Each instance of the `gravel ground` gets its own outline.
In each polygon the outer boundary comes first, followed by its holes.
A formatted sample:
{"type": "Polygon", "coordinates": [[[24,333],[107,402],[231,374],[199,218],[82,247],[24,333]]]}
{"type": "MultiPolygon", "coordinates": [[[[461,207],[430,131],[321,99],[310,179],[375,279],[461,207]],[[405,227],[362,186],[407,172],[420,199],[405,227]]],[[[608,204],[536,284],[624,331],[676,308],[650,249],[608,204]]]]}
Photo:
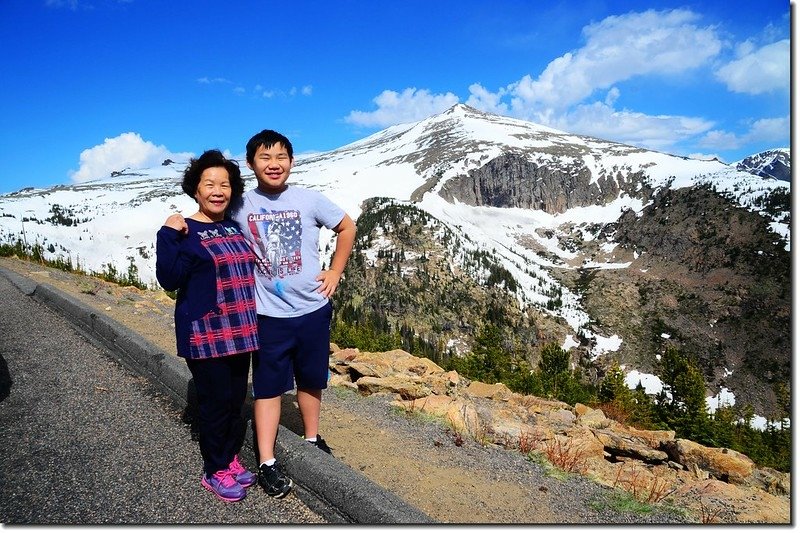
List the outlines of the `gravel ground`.
{"type": "Polygon", "coordinates": [[[0,520],[4,525],[125,524],[258,524],[269,523],[302,524],[325,522],[293,494],[282,500],[274,500],[255,487],[243,501],[231,504],[216,499],[199,484],[202,464],[198,444],[192,440],[190,428],[168,398],[155,391],[147,380],[126,369],[88,341],[64,319],[22,293],[0,275],[0,365],[0,520]]]}

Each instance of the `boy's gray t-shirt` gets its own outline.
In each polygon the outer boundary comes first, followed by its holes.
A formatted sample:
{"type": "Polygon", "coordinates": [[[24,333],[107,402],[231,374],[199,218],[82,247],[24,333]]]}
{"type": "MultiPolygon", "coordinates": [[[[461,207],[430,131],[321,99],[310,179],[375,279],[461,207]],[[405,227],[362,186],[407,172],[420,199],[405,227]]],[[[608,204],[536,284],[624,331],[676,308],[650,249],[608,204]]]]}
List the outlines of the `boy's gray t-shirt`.
{"type": "Polygon", "coordinates": [[[231,218],[237,222],[259,258],[256,267],[256,294],[258,314],[273,317],[296,317],[315,311],[326,304],[327,298],[316,292],[321,283],[315,279],[321,270],[319,251],[319,233],[322,226],[332,229],[341,222],[345,215],[343,210],[318,191],[292,186],[277,194],[267,194],[256,188],[245,192],[239,204],[231,206],[231,218]]]}

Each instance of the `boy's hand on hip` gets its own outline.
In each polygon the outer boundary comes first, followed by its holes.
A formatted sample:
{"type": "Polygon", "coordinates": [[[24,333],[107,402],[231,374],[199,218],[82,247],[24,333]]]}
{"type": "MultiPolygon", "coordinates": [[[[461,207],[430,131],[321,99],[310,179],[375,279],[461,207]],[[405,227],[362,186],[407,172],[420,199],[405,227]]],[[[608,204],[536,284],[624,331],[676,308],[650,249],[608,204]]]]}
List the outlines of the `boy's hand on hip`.
{"type": "Polygon", "coordinates": [[[341,274],[334,270],[323,270],[315,279],[321,283],[317,291],[327,298],[331,296],[335,291],[341,278],[341,274]]]}

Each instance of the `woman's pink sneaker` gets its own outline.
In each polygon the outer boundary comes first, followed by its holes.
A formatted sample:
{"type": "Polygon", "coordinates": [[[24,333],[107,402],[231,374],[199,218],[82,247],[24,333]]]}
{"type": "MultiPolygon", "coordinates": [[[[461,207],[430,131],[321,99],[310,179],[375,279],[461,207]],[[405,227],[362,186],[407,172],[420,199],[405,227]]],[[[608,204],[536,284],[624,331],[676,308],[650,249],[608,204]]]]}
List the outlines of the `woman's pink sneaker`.
{"type": "Polygon", "coordinates": [[[228,469],[235,479],[242,487],[247,488],[255,484],[257,480],[257,476],[242,466],[238,459],[238,455],[235,455],[228,468],[228,469]]]}
{"type": "Polygon", "coordinates": [[[216,472],[213,476],[209,477],[204,473],[201,480],[201,485],[214,494],[223,501],[232,502],[238,501],[242,499],[246,496],[246,489],[236,481],[232,473],[227,469],[216,472]]]}

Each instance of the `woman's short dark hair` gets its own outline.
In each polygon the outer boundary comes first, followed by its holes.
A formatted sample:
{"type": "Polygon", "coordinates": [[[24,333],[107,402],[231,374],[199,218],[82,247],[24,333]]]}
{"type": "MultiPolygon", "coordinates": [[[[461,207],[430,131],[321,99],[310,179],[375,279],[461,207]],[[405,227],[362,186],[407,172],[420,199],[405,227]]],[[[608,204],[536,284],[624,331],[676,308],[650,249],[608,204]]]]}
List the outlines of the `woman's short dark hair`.
{"type": "Polygon", "coordinates": [[[228,173],[231,190],[231,203],[238,199],[243,195],[244,189],[244,183],[238,163],[236,161],[227,159],[218,149],[212,149],[204,152],[200,157],[190,159],[189,164],[183,173],[182,189],[185,193],[195,199],[195,197],[202,173],[209,168],[220,167],[225,168],[228,173]]]}
{"type": "Polygon", "coordinates": [[[265,129],[253,136],[246,145],[246,159],[251,164],[253,163],[256,151],[262,146],[267,149],[271,147],[275,144],[281,144],[287,151],[290,160],[293,160],[293,148],[291,143],[287,137],[282,134],[272,130],[265,129]]]}

